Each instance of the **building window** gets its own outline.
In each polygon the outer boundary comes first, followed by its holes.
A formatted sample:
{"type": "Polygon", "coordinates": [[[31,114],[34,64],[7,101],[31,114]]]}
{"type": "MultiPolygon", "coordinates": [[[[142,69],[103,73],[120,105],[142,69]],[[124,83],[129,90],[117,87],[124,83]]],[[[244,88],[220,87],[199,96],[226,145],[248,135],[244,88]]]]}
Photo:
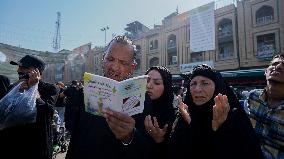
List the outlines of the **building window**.
{"type": "Polygon", "coordinates": [[[140,45],[136,45],[136,55],[142,54],[141,53],[141,46],[140,45]]]}
{"type": "Polygon", "coordinates": [[[141,51],[141,46],[140,45],[136,45],[136,49],[138,53],[139,52],[141,51]]]}
{"type": "Polygon", "coordinates": [[[227,42],[229,43],[219,43],[219,51],[218,58],[221,59],[226,59],[233,56],[234,52],[234,46],[232,42],[227,42]]]}
{"type": "Polygon", "coordinates": [[[155,40],[154,43],[154,49],[158,49],[158,40],[155,40]]]}
{"type": "Polygon", "coordinates": [[[160,65],[159,64],[159,58],[155,57],[154,57],[150,59],[149,63],[149,67],[156,66],[160,65]]]}
{"type": "Polygon", "coordinates": [[[168,36],[167,45],[168,48],[175,47],[176,47],[176,35],[172,34],[168,36]]]}
{"type": "Polygon", "coordinates": [[[191,56],[191,57],[190,61],[193,62],[200,62],[204,61],[204,58],[203,53],[205,52],[194,52],[190,54],[191,56]]]}
{"type": "Polygon", "coordinates": [[[177,54],[176,38],[176,35],[172,34],[168,36],[167,41],[167,54],[168,59],[167,61],[168,65],[176,65],[178,63],[177,54]]]}
{"type": "Polygon", "coordinates": [[[272,22],[273,22],[274,18],[274,12],[272,7],[270,6],[263,6],[257,10],[256,13],[256,24],[259,25],[263,25],[268,24],[272,22]]]}
{"type": "Polygon", "coordinates": [[[150,50],[153,50],[154,48],[154,46],[153,41],[150,41],[150,50]]]}
{"type": "Polygon", "coordinates": [[[136,68],[134,69],[139,70],[141,67],[141,60],[139,59],[134,60],[136,61],[136,68]]]}
{"type": "Polygon", "coordinates": [[[218,37],[223,37],[232,36],[233,34],[232,20],[228,19],[224,19],[219,23],[218,28],[218,37]]]}
{"type": "Polygon", "coordinates": [[[258,36],[257,37],[257,56],[260,58],[264,58],[271,57],[275,54],[276,48],[275,37],[275,33],[269,33],[271,34],[266,34],[258,36]]]}
{"type": "Polygon", "coordinates": [[[233,57],[234,53],[233,33],[233,29],[232,20],[230,19],[224,19],[219,23],[218,28],[218,59],[226,59],[232,57],[233,57]]]}

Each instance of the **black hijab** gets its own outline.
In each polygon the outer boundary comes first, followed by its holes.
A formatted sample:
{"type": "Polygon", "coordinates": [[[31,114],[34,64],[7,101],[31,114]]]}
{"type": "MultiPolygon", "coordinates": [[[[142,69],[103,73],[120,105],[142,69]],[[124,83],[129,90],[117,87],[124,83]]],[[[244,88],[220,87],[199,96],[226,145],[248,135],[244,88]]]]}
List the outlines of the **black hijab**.
{"type": "Polygon", "coordinates": [[[172,76],[170,72],[166,67],[160,66],[153,66],[146,71],[146,76],[150,71],[155,70],[159,72],[162,78],[164,87],[164,91],[160,98],[152,101],[153,106],[151,115],[157,117],[159,124],[161,128],[166,124],[170,124],[169,125],[168,129],[170,127],[175,117],[175,112],[172,104],[173,102],[174,96],[172,86],[172,76]]]}
{"type": "MultiPolygon", "coordinates": [[[[231,111],[233,111],[237,109],[240,109],[240,104],[236,96],[233,91],[226,82],[225,82],[220,73],[213,68],[205,64],[200,64],[202,65],[197,65],[193,70],[188,76],[189,81],[188,83],[195,77],[197,76],[201,76],[206,77],[212,80],[215,84],[215,90],[213,95],[211,99],[206,103],[200,106],[196,106],[193,102],[190,92],[190,84],[188,87],[188,91],[187,91],[184,103],[185,103],[190,107],[188,108],[196,109],[200,108],[201,109],[206,109],[211,111],[212,112],[212,108],[214,105],[215,104],[214,99],[219,93],[228,97],[228,99],[230,106],[231,111]]],[[[210,115],[212,118],[212,114],[210,115]]]]}
{"type": "Polygon", "coordinates": [[[198,106],[193,103],[190,91],[190,84],[184,102],[187,104],[191,119],[191,124],[186,123],[184,119],[180,118],[171,139],[170,156],[178,159],[187,158],[208,158],[208,156],[213,159],[221,159],[230,158],[234,159],[243,158],[263,158],[259,144],[249,119],[244,111],[241,107],[239,102],[236,96],[230,87],[226,83],[221,76],[221,74],[214,69],[207,65],[202,64],[195,67],[189,76],[188,74],[189,83],[195,76],[202,76],[211,79],[215,84],[215,89],[214,94],[210,100],[206,103],[198,106]],[[230,107],[230,111],[225,122],[215,131],[212,130],[213,107],[215,104],[214,97],[220,93],[227,96],[230,107]]]}
{"type": "Polygon", "coordinates": [[[214,158],[218,158],[219,154],[216,150],[223,146],[224,146],[219,139],[216,142],[216,133],[212,130],[213,108],[215,104],[214,99],[219,93],[223,95],[227,95],[230,106],[230,110],[241,107],[236,97],[233,92],[223,79],[220,73],[213,68],[207,65],[203,64],[195,67],[189,76],[188,74],[189,80],[188,84],[193,78],[197,76],[201,76],[206,77],[212,80],[215,84],[215,90],[213,95],[209,101],[202,105],[195,105],[192,99],[192,96],[190,92],[190,83],[188,86],[188,90],[185,98],[184,103],[187,104],[191,119],[191,122],[189,126],[185,123],[183,119],[180,119],[179,124],[180,122],[180,128],[185,129],[185,134],[180,139],[181,145],[186,145],[186,150],[192,157],[196,155],[200,157],[200,158],[204,158],[208,155],[214,158]]]}
{"type": "Polygon", "coordinates": [[[10,84],[10,80],[5,76],[4,75],[0,75],[0,100],[5,96],[9,89],[10,84]]]}

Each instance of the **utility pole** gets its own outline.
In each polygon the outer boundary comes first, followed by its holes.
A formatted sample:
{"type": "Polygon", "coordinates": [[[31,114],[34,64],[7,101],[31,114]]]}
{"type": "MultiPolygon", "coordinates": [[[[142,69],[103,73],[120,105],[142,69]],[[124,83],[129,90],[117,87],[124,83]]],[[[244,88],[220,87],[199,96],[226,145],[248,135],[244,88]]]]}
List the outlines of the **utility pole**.
{"type": "Polygon", "coordinates": [[[106,31],[110,28],[107,26],[102,28],[101,27],[101,31],[104,31],[105,33],[105,47],[106,45],[106,31]]]}
{"type": "Polygon", "coordinates": [[[53,48],[54,52],[56,52],[60,51],[61,35],[60,31],[61,19],[61,13],[59,12],[57,12],[57,21],[55,23],[55,32],[53,40],[53,48]]]}

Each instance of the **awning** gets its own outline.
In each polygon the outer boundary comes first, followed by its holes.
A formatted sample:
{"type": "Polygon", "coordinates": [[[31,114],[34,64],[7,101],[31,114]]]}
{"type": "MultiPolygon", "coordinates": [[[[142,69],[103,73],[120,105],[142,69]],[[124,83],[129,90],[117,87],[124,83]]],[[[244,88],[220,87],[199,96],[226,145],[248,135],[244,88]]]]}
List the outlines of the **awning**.
{"type": "Polygon", "coordinates": [[[264,76],[265,70],[265,68],[261,68],[263,69],[254,69],[244,70],[228,71],[224,71],[220,72],[223,78],[224,77],[253,77],[264,76]]]}

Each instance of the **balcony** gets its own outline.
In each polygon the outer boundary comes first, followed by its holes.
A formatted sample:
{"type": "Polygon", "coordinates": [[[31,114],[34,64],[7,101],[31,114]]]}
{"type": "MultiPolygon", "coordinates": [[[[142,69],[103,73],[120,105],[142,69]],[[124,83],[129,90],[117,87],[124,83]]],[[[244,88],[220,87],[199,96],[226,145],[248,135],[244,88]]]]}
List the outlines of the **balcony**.
{"type": "Polygon", "coordinates": [[[259,25],[263,25],[268,24],[272,22],[273,22],[274,19],[272,15],[268,15],[270,16],[267,16],[256,18],[256,24],[259,25]]]}
{"type": "Polygon", "coordinates": [[[233,57],[233,54],[235,53],[231,52],[227,52],[225,53],[219,53],[218,56],[219,59],[227,59],[233,57]]]}

